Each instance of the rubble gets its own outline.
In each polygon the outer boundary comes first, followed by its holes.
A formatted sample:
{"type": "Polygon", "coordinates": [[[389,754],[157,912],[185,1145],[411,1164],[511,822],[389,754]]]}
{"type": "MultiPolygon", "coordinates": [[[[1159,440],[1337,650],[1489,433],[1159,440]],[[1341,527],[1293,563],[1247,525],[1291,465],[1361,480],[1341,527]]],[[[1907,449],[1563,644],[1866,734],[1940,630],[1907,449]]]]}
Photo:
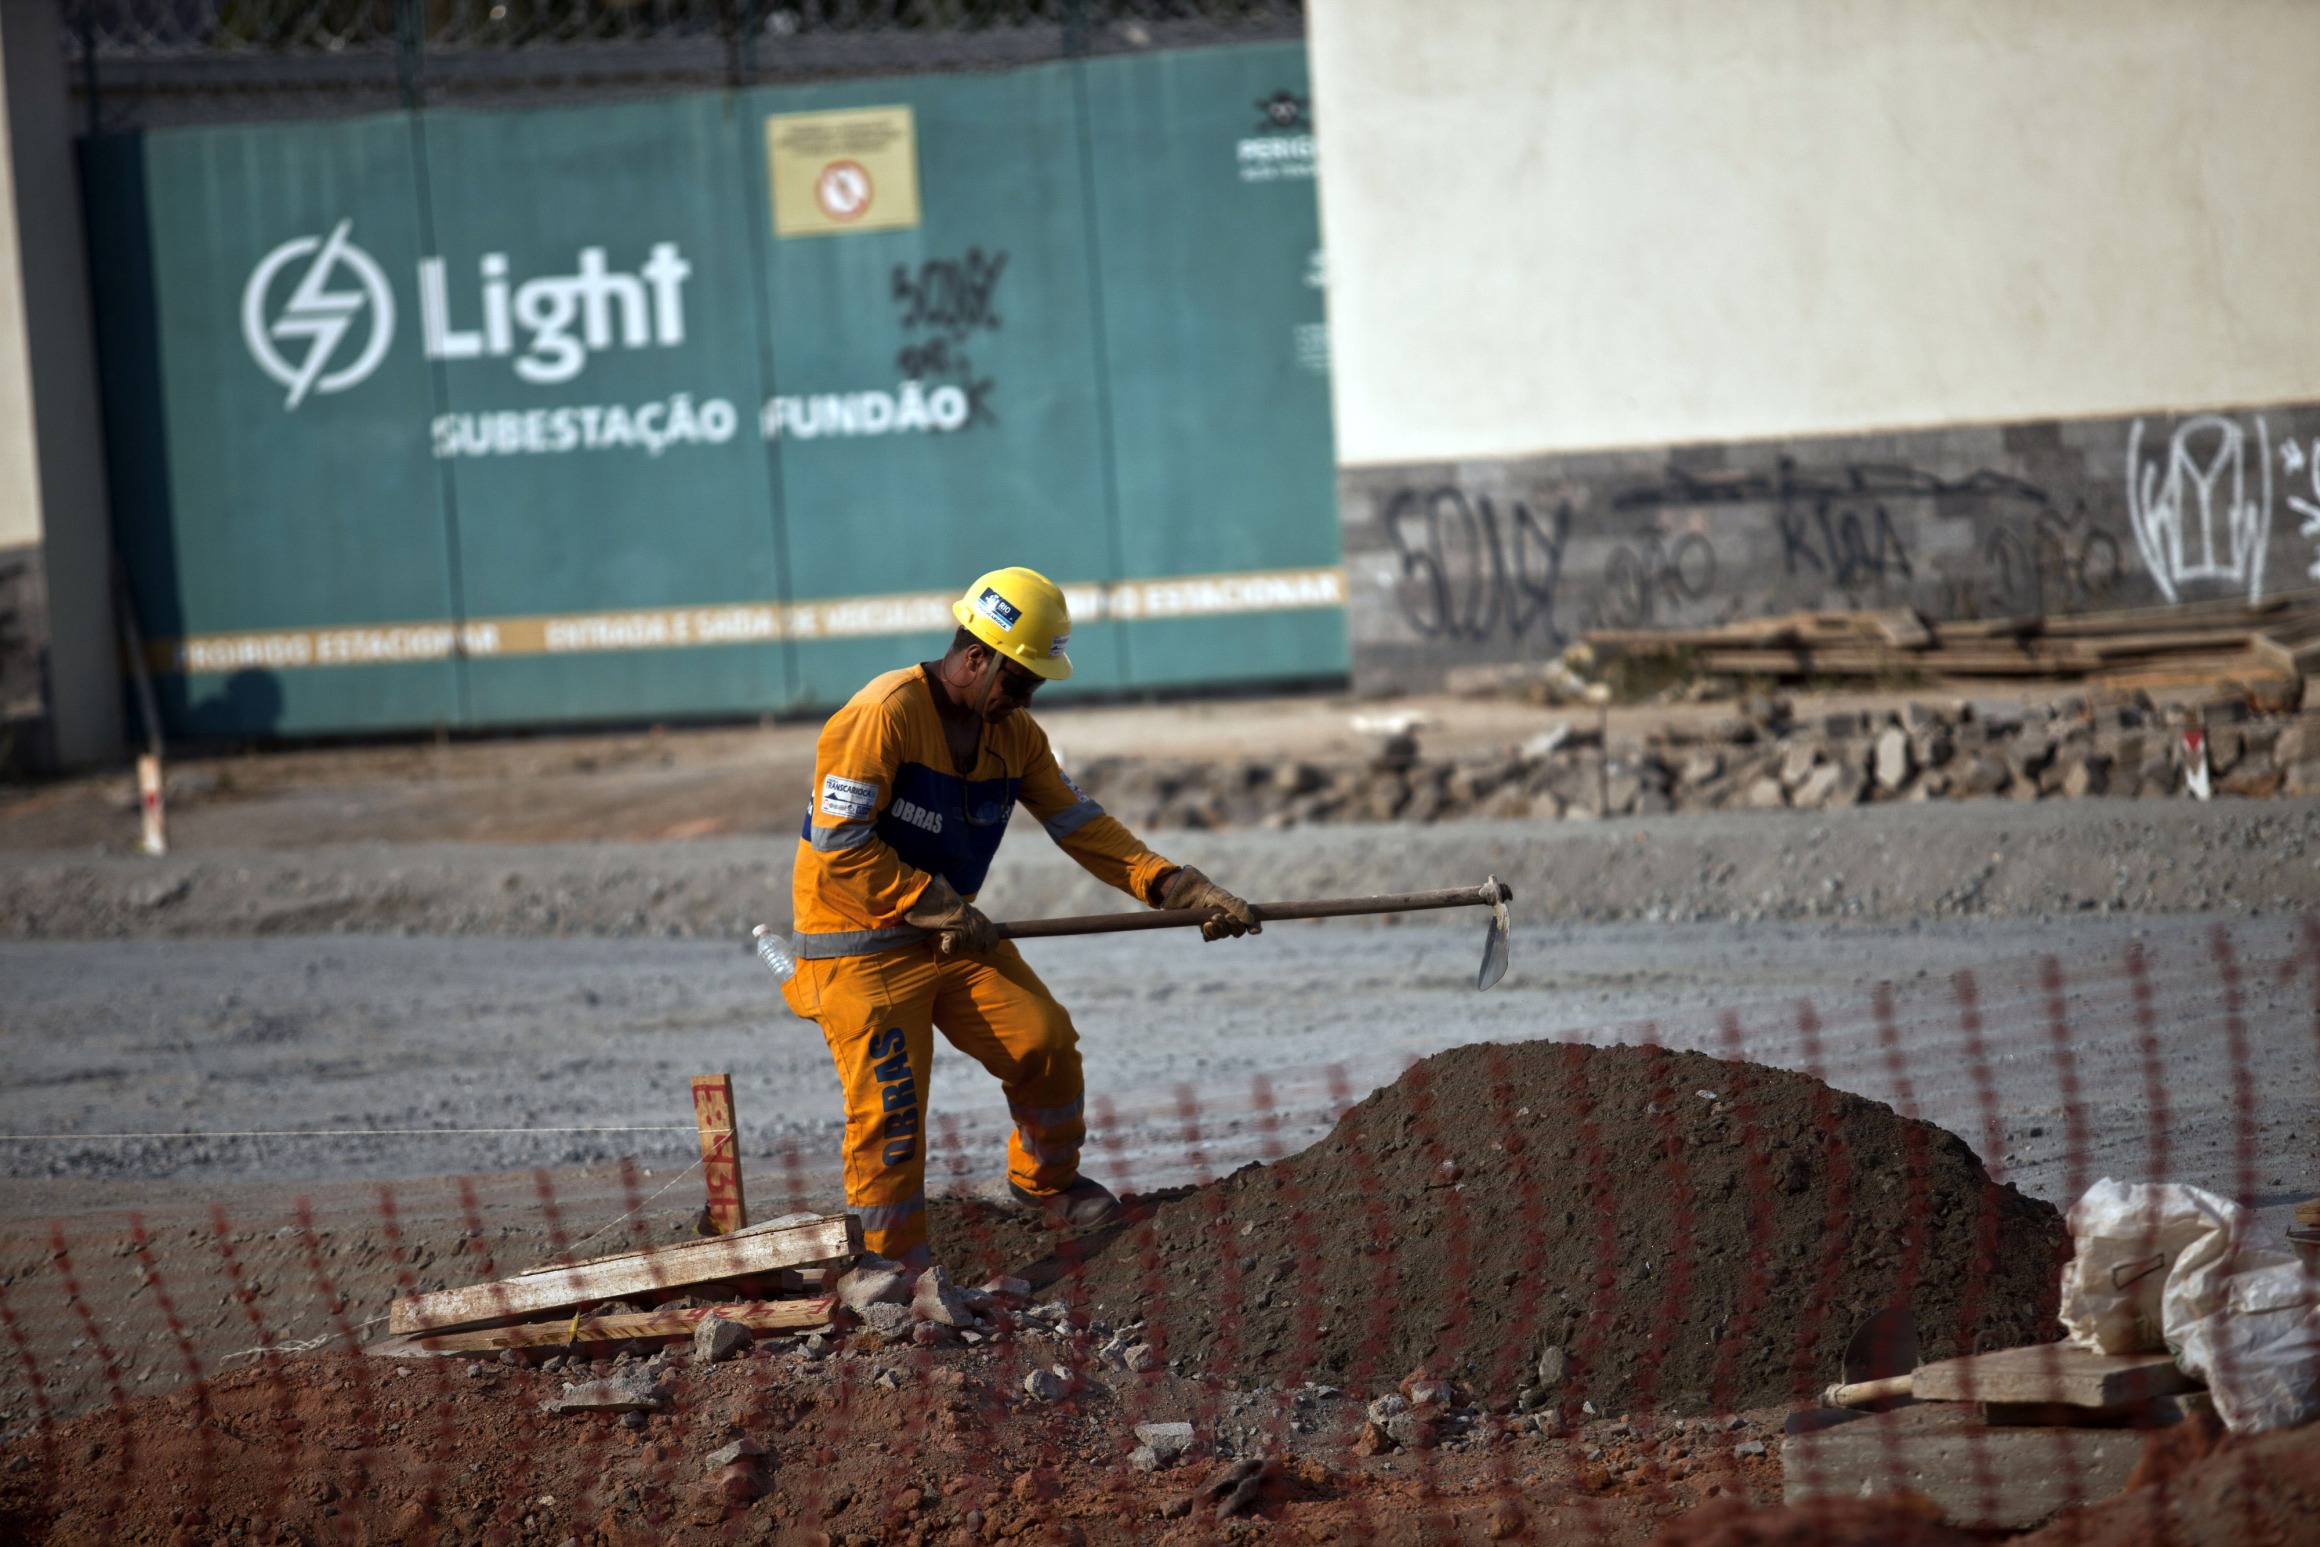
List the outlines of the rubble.
{"type": "Polygon", "coordinates": [[[910,1307],[887,1301],[879,1301],[869,1305],[862,1314],[863,1329],[875,1341],[899,1341],[911,1338],[915,1318],[910,1307]]]}
{"type": "Polygon", "coordinates": [[[837,1282],[834,1291],[840,1303],[858,1316],[864,1315],[870,1305],[885,1302],[908,1304],[912,1296],[913,1280],[908,1268],[884,1258],[866,1254],[837,1282]]]}
{"type": "Polygon", "coordinates": [[[1149,1455],[1153,1464],[1147,1470],[1168,1467],[1188,1454],[1194,1442],[1195,1432],[1192,1423],[1180,1421],[1136,1424],[1133,1431],[1140,1444],[1139,1453],[1149,1455]]]}
{"type": "Polygon", "coordinates": [[[919,1274],[911,1301],[911,1312],[918,1320],[956,1329],[979,1327],[980,1323],[965,1294],[951,1282],[947,1268],[938,1264],[919,1274]]]}
{"type": "Polygon", "coordinates": [[[695,1364],[715,1364],[748,1351],[753,1341],[749,1328],[713,1314],[703,1319],[696,1327],[692,1341],[692,1357],[695,1364]]]}
{"type": "Polygon", "coordinates": [[[602,1379],[566,1384],[561,1395],[542,1402],[542,1411],[555,1414],[595,1411],[634,1413],[666,1411],[671,1404],[656,1372],[647,1366],[637,1366],[602,1379]]]}
{"type": "Polygon", "coordinates": [[[1085,791],[1135,828],[1285,827],[1347,821],[1437,822],[1471,817],[1577,820],[1715,809],[1834,809],[1875,802],[1993,798],[2028,800],[2177,797],[2189,793],[2191,765],[2203,761],[2217,796],[2245,799],[2320,791],[2320,714],[2263,714],[2245,695],[2227,694],[2202,702],[2161,706],[2141,696],[2099,704],[2077,696],[2045,708],[1986,700],[1918,700],[1888,712],[1799,715],[1785,697],[1755,697],[1712,719],[1679,722],[1607,745],[1594,724],[1564,725],[1519,745],[1443,759],[1412,755],[1337,765],[1098,758],[1073,771],[1085,791]]]}

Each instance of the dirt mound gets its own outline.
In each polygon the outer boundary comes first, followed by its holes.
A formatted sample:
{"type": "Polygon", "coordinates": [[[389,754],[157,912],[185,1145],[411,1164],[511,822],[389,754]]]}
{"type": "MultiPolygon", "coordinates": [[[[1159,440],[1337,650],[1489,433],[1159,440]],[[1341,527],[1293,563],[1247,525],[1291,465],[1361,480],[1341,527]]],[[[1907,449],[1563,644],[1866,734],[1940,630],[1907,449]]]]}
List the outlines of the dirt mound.
{"type": "Polygon", "coordinates": [[[2026,1547],[2224,1547],[2228,1544],[2320,1544],[2320,1425],[2226,1441],[2217,1446],[2185,1424],[2147,1442],[2144,1463],[2132,1481],[2142,1484],[2114,1499],[2065,1515],[2024,1541],[2026,1547]]]}
{"type": "Polygon", "coordinates": [[[1115,1322],[1141,1314],[1162,1357],[1234,1382],[1318,1380],[1363,1391],[1384,1390],[1418,1364],[1503,1398],[1534,1386],[1559,1402],[1704,1412],[1799,1399],[1837,1377],[1845,1340],[1867,1316],[1905,1294],[1914,1303],[1924,1359],[2056,1337],[2052,1316],[2066,1235],[2056,1209],[1993,1182],[1957,1136],[1801,1074],[1644,1047],[1537,1043],[1465,1046],[1427,1059],[1350,1110],[1324,1141],[1275,1165],[1246,1167],[1090,1249],[1075,1292],[1115,1322]]]}

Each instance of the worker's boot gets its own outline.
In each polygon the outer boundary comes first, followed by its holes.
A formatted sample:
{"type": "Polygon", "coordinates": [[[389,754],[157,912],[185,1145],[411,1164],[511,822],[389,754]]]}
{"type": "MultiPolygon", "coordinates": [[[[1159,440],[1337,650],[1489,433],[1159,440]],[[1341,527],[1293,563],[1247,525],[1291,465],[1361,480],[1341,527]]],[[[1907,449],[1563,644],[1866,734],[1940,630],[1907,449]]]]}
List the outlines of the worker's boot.
{"type": "Polygon", "coordinates": [[[1121,1217],[1122,1207],[1117,1198],[1099,1182],[1081,1176],[1060,1194],[1045,1196],[1030,1193],[1010,1181],[1009,1192],[1019,1207],[1042,1218],[1052,1230],[1087,1230],[1110,1224],[1121,1217]]]}

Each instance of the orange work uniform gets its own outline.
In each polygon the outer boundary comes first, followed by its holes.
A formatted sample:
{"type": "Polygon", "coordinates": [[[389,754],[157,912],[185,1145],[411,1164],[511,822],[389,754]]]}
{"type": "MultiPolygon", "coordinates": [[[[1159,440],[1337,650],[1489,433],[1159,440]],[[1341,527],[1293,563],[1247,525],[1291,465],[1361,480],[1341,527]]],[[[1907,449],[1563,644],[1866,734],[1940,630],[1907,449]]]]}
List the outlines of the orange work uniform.
{"type": "Polygon", "coordinates": [[[869,1250],[909,1260],[925,1257],[925,1127],[933,1028],[1001,1080],[1015,1124],[1009,1140],[1009,1179],[1029,1193],[1052,1197],[1075,1182],[1085,1127],[1081,1062],[1073,1022],[1010,941],[985,954],[937,957],[932,933],[903,921],[934,873],[970,900],[978,892],[1017,803],[1042,822],[1051,838],[1093,875],[1151,905],[1174,869],[1076,788],[1058,765],[1043,730],[1023,710],[983,727],[974,765],[962,775],[953,762],[925,667],[915,666],[876,677],[827,722],[818,740],[813,789],[793,882],[798,969],[783,990],[793,1011],[820,1023],[844,1087],[847,1106],[844,1176],[848,1206],[861,1217],[869,1250]]]}

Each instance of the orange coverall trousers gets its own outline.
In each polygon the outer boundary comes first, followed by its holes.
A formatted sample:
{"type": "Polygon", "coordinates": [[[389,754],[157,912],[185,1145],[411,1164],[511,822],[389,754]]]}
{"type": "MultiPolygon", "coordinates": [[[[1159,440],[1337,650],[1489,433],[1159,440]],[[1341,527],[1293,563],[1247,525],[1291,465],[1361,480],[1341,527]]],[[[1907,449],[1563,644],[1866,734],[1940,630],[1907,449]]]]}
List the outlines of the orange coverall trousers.
{"type": "Polygon", "coordinates": [[[925,1180],[928,1094],[934,1028],[1001,1081],[1014,1122],[1009,1142],[1008,1179],[1034,1195],[1055,1195],[1075,1182],[1085,1133],[1082,1066],[1073,1021],[1010,941],[981,956],[937,957],[932,939],[874,955],[803,961],[783,990],[791,1009],[821,1025],[845,1092],[844,1184],[848,1206],[862,1219],[866,1247],[878,1255],[922,1265],[928,1260],[925,1180]]]}

